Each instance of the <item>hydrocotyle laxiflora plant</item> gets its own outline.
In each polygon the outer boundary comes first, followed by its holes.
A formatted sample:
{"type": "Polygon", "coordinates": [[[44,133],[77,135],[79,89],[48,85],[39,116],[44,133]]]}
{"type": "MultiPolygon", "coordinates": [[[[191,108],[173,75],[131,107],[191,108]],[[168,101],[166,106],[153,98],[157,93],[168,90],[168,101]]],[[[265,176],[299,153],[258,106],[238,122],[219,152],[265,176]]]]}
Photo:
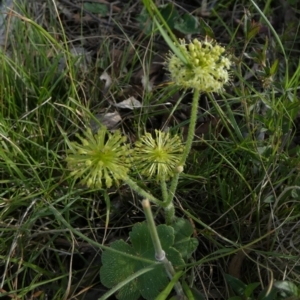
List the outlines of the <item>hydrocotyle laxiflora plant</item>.
{"type": "Polygon", "coordinates": [[[171,224],[175,219],[175,211],[173,201],[180,173],[182,172],[192,145],[197,118],[199,93],[221,92],[224,86],[229,80],[229,70],[231,66],[231,61],[225,53],[225,49],[215,42],[207,39],[201,42],[196,39],[187,44],[182,39],[178,46],[183,55],[179,56],[170,52],[166,61],[166,67],[170,73],[171,80],[180,88],[194,90],[187,141],[184,147],[179,136],[156,130],[154,136],[148,132],[140,138],[132,149],[120,131],[109,132],[105,126],[101,127],[97,134],[93,135],[90,129],[85,130],[84,137],[77,136],[80,142],[69,142],[70,148],[66,159],[72,176],[81,180],[84,185],[93,188],[110,188],[113,184],[118,185],[121,181],[127,184],[143,197],[164,208],[167,224],[171,224]],[[130,176],[132,170],[147,179],[154,179],[161,184],[162,200],[156,198],[141,188],[130,176]],[[171,179],[171,184],[167,187],[167,182],[171,179]],[[186,57],[183,62],[182,57],[186,57]]]}
{"type": "Polygon", "coordinates": [[[185,89],[192,89],[194,93],[193,98],[188,136],[184,153],[181,162],[184,163],[189,153],[194,135],[198,109],[198,102],[200,93],[208,93],[213,92],[218,93],[223,91],[224,85],[228,83],[230,78],[229,71],[232,63],[228,56],[225,53],[225,48],[221,46],[214,41],[207,38],[203,41],[195,39],[191,43],[186,44],[185,40],[180,40],[179,49],[187,60],[187,63],[183,61],[174,53],[170,52],[167,58],[166,65],[167,68],[170,73],[171,80],[179,87],[185,89]]]}
{"type": "Polygon", "coordinates": [[[181,159],[184,147],[179,136],[157,130],[156,129],[154,138],[149,132],[142,136],[136,143],[133,150],[126,141],[126,137],[118,130],[112,133],[103,125],[95,136],[90,129],[86,129],[83,136],[77,135],[78,141],[68,142],[69,146],[66,159],[68,167],[71,171],[71,175],[80,181],[84,185],[90,188],[103,189],[109,188],[113,185],[118,185],[122,182],[128,185],[139,194],[165,209],[166,217],[168,223],[172,219],[175,212],[173,204],[169,203],[166,182],[177,173],[183,171],[179,163],[181,159]],[[154,179],[161,184],[162,190],[162,200],[156,199],[155,197],[144,190],[131,178],[130,173],[132,170],[147,179],[154,179]]]}
{"type": "MultiPolygon", "coordinates": [[[[224,47],[220,46],[216,41],[205,38],[204,42],[196,39],[187,44],[185,40],[181,40],[176,44],[181,55],[179,56],[171,51],[169,54],[166,61],[166,67],[174,84],[183,89],[193,89],[193,98],[191,110],[190,121],[186,143],[179,165],[184,166],[191,149],[194,136],[197,119],[198,107],[200,93],[220,93],[223,89],[230,79],[230,75],[229,71],[232,63],[226,52],[224,47]]],[[[172,203],[177,186],[179,175],[178,173],[173,178],[169,192],[169,197],[168,202],[172,203]]]]}

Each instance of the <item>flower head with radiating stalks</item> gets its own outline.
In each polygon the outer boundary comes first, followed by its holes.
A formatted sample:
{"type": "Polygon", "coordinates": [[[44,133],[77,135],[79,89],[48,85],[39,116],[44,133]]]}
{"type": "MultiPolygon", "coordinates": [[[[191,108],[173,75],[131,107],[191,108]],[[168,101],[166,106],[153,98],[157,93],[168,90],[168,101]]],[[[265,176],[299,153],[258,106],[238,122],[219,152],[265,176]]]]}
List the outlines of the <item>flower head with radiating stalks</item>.
{"type": "Polygon", "coordinates": [[[186,64],[178,57],[174,54],[170,53],[167,60],[166,65],[171,75],[171,80],[177,85],[182,88],[190,88],[199,90],[201,92],[218,92],[222,91],[224,85],[228,82],[230,78],[228,70],[229,70],[232,64],[230,60],[225,54],[225,49],[215,42],[211,42],[207,39],[201,42],[195,39],[187,45],[184,40],[180,40],[179,49],[189,62],[186,64]]]}
{"type": "Polygon", "coordinates": [[[97,134],[93,135],[92,131],[89,129],[84,133],[84,137],[77,135],[77,136],[81,143],[75,142],[70,142],[70,149],[66,158],[67,163],[69,168],[72,170],[71,175],[76,178],[80,178],[82,183],[92,188],[111,187],[113,183],[118,184],[120,180],[126,179],[129,169],[131,165],[130,160],[130,155],[131,151],[126,143],[126,137],[121,135],[120,131],[116,131],[112,134],[104,126],[99,129],[97,134]]]}
{"type": "Polygon", "coordinates": [[[167,180],[172,177],[177,173],[182,171],[182,166],[179,166],[179,164],[184,147],[180,138],[178,135],[172,137],[169,133],[155,130],[155,138],[153,138],[151,134],[147,133],[143,136],[136,142],[133,156],[134,158],[136,169],[143,175],[149,178],[154,178],[157,180],[167,180]]]}

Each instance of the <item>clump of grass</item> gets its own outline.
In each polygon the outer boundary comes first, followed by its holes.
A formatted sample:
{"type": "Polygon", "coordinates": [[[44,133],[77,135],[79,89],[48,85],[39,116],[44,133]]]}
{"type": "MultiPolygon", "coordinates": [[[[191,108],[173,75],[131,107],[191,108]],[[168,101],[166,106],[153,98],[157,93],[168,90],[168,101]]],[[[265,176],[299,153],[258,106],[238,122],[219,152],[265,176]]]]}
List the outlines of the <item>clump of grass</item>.
{"type": "MultiPolygon", "coordinates": [[[[64,164],[62,159],[64,155],[64,135],[72,133],[77,127],[80,119],[77,113],[81,101],[77,97],[78,78],[77,58],[72,56],[68,45],[62,40],[56,40],[55,36],[33,21],[19,8],[19,13],[13,11],[11,17],[13,21],[10,30],[11,34],[6,48],[1,49],[0,58],[2,67],[0,73],[1,82],[0,86],[1,104],[0,123],[1,155],[0,159],[1,171],[1,181],[0,185],[1,195],[1,255],[3,263],[1,267],[1,287],[3,295],[16,295],[21,298],[36,295],[47,294],[56,299],[62,299],[66,293],[66,287],[72,289],[69,279],[70,274],[70,263],[73,259],[74,249],[70,251],[72,244],[72,238],[69,232],[62,228],[49,209],[50,204],[58,208],[60,212],[72,224],[82,217],[76,216],[76,211],[81,205],[72,205],[72,213],[70,214],[70,204],[77,200],[82,201],[77,189],[67,184],[64,164]],[[61,246],[57,244],[58,237],[66,243],[65,250],[60,250],[61,246]]],[[[85,219],[88,208],[83,215],[85,219]]],[[[61,35],[65,33],[61,28],[61,35]]]]}

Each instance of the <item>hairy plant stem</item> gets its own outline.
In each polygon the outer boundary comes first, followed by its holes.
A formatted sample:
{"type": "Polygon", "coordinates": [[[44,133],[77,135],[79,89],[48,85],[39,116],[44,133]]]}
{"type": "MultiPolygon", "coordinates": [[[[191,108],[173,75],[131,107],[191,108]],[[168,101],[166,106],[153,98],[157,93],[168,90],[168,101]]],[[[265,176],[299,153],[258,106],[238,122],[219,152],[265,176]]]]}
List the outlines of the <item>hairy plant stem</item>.
{"type": "Polygon", "coordinates": [[[104,235],[105,237],[107,233],[107,229],[109,225],[109,221],[111,206],[110,198],[108,193],[106,189],[104,189],[103,193],[106,206],[106,215],[105,226],[104,235]]]}
{"type": "Polygon", "coordinates": [[[194,93],[192,103],[191,111],[190,122],[188,132],[188,134],[185,147],[180,163],[180,165],[184,166],[184,165],[192,147],[193,140],[194,138],[195,130],[197,119],[198,110],[199,102],[200,91],[198,90],[194,90],[194,93]]]}
{"type": "MultiPolygon", "coordinates": [[[[179,165],[184,166],[186,162],[186,160],[191,150],[194,137],[197,118],[198,109],[200,92],[199,90],[194,90],[192,105],[191,112],[190,121],[186,143],[182,157],[179,165]]],[[[173,199],[177,188],[180,172],[173,177],[169,191],[168,199],[166,203],[168,207],[172,202],[173,205],[173,199]]],[[[174,219],[175,216],[174,216],[170,219],[174,219]]],[[[175,215],[175,211],[174,209],[174,213],[175,215]]]]}
{"type": "Polygon", "coordinates": [[[150,194],[140,187],[132,180],[128,177],[124,180],[124,181],[130,188],[136,192],[141,196],[148,199],[155,204],[161,207],[166,207],[166,205],[163,201],[159,200],[152,195],[150,194]]]}
{"type": "Polygon", "coordinates": [[[161,186],[162,196],[164,204],[164,208],[166,224],[170,225],[171,224],[173,223],[175,216],[175,210],[174,205],[171,197],[171,203],[170,201],[169,192],[168,194],[167,185],[165,179],[162,179],[160,183],[161,183],[161,186]]]}
{"type": "Polygon", "coordinates": [[[166,181],[165,178],[162,178],[160,181],[162,196],[163,202],[166,202],[168,198],[168,194],[166,181]]]}
{"type": "Polygon", "coordinates": [[[147,223],[148,227],[151,237],[152,241],[155,251],[155,257],[159,262],[165,255],[165,253],[162,248],[159,237],[157,232],[156,227],[152,213],[152,212],[149,200],[148,199],[144,199],[142,202],[142,204],[147,223]]]}
{"type": "Polygon", "coordinates": [[[167,192],[167,186],[165,182],[166,181],[161,181],[161,185],[163,197],[164,201],[159,200],[152,195],[147,192],[136,184],[134,181],[129,178],[128,178],[123,181],[130,187],[130,188],[136,192],[141,196],[148,199],[155,204],[164,209],[166,222],[168,225],[172,224],[175,218],[175,210],[171,197],[171,201],[169,201],[169,195],[167,192]]]}
{"type": "Polygon", "coordinates": [[[166,223],[168,225],[170,225],[174,223],[175,219],[175,208],[173,202],[174,201],[171,201],[168,206],[164,208],[166,223]]]}
{"type": "MultiPolygon", "coordinates": [[[[151,237],[152,241],[155,251],[155,259],[163,264],[166,272],[171,281],[175,274],[175,271],[172,264],[167,258],[165,252],[162,248],[159,236],[158,235],[151,208],[150,203],[148,199],[144,199],[142,202],[143,209],[146,217],[148,227],[151,237]]],[[[184,293],[181,285],[178,281],[174,287],[178,296],[181,297],[178,299],[184,299],[184,293]]]]}
{"type": "MultiPolygon", "coordinates": [[[[129,178],[126,179],[125,182],[127,184],[136,192],[143,197],[148,199],[155,204],[159,206],[164,208],[166,221],[167,224],[172,224],[175,219],[175,210],[173,202],[174,195],[177,188],[179,176],[180,172],[172,178],[170,189],[167,193],[167,186],[165,180],[161,180],[161,186],[163,201],[157,199],[153,196],[141,188],[133,181],[129,178]]],[[[197,119],[198,107],[200,92],[199,90],[194,90],[191,112],[190,121],[186,143],[182,157],[179,166],[184,166],[184,165],[192,147],[197,119]]]]}

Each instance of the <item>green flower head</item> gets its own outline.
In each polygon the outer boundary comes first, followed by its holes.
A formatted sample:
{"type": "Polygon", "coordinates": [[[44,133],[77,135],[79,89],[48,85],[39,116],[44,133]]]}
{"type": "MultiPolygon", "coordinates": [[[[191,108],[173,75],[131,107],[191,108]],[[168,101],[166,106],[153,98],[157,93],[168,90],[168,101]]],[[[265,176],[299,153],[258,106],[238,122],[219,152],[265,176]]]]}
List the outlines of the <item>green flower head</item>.
{"type": "Polygon", "coordinates": [[[116,131],[112,134],[104,126],[100,128],[97,134],[94,135],[89,128],[84,134],[84,137],[77,135],[81,143],[73,142],[70,143],[70,148],[66,159],[68,166],[72,171],[71,175],[76,178],[80,178],[82,183],[93,188],[101,188],[103,185],[108,188],[114,183],[118,184],[120,179],[121,180],[125,179],[131,165],[130,162],[130,155],[131,151],[126,143],[125,145],[126,137],[121,135],[120,131],[116,131]]]}
{"type": "Polygon", "coordinates": [[[171,52],[166,63],[168,69],[171,75],[171,79],[174,83],[182,88],[189,88],[196,89],[202,92],[218,92],[222,90],[224,85],[228,82],[230,78],[228,70],[229,70],[232,64],[230,60],[225,54],[225,49],[215,42],[211,42],[206,39],[205,41],[201,42],[195,38],[191,43],[186,44],[184,40],[180,40],[179,49],[187,59],[188,64],[184,64],[181,59],[171,52]]]}
{"type": "Polygon", "coordinates": [[[155,130],[155,138],[153,138],[151,134],[147,133],[143,136],[136,142],[135,146],[135,150],[133,155],[135,162],[136,169],[143,175],[149,178],[154,178],[157,180],[166,180],[173,176],[181,170],[179,163],[184,147],[179,136],[177,135],[171,137],[169,133],[164,132],[155,130]]]}

